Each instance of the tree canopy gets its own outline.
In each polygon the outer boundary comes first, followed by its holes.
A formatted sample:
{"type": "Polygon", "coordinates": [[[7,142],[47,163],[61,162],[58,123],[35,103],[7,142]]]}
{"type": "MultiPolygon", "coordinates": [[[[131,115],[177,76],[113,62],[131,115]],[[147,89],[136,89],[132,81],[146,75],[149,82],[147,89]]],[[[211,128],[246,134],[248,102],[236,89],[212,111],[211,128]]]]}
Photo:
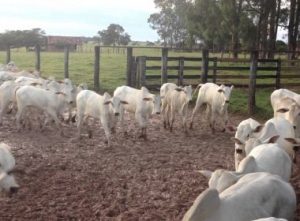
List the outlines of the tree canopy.
{"type": "Polygon", "coordinates": [[[237,51],[244,49],[257,49],[265,52],[261,53],[261,57],[273,57],[272,53],[276,48],[276,39],[279,27],[284,28],[288,31],[288,44],[290,50],[296,50],[299,40],[300,0],[204,0],[153,0],[159,12],[151,14],[148,19],[149,26],[156,31],[165,45],[179,47],[198,47],[200,42],[203,47],[220,50],[229,49],[235,51],[234,56],[237,56],[237,51]]]}
{"type": "Polygon", "coordinates": [[[35,29],[27,30],[12,30],[4,32],[5,33],[0,33],[0,45],[5,48],[8,47],[28,47],[38,45],[44,45],[45,43],[45,32],[39,28],[33,28],[35,29]]]}
{"type": "Polygon", "coordinates": [[[100,31],[98,31],[100,38],[99,40],[105,45],[114,45],[112,46],[121,45],[129,45],[127,44],[131,41],[130,37],[131,38],[129,34],[127,34],[122,26],[118,24],[110,24],[107,29],[100,31]]]}

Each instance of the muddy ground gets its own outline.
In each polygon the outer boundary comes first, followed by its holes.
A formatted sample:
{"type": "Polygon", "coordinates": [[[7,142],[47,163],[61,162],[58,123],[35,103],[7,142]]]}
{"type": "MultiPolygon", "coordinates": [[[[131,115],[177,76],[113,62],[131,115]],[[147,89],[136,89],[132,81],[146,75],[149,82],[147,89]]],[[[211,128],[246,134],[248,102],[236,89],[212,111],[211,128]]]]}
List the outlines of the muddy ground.
{"type": "MultiPolygon", "coordinates": [[[[105,142],[104,131],[98,123],[94,125],[94,137],[89,139],[86,133],[81,141],[76,140],[76,126],[64,124],[63,128],[65,136],[61,137],[55,127],[47,127],[45,131],[41,133],[37,125],[30,131],[17,132],[16,127],[7,116],[0,131],[0,140],[6,143],[12,147],[12,152],[16,159],[16,168],[20,171],[15,174],[21,188],[18,193],[11,198],[5,197],[0,198],[0,220],[40,220],[44,221],[61,220],[75,220],[158,221],[162,220],[175,221],[181,220],[183,216],[198,195],[208,187],[207,180],[195,170],[203,169],[214,170],[220,168],[234,170],[234,145],[230,138],[233,134],[218,132],[214,135],[211,134],[204,115],[198,114],[196,118],[194,130],[190,130],[188,136],[186,137],[177,117],[173,134],[162,127],[161,116],[156,115],[150,121],[148,128],[148,141],[144,141],[138,138],[139,132],[137,123],[133,120],[133,116],[127,116],[126,120],[130,136],[125,139],[119,127],[112,139],[112,147],[108,148],[105,142]]],[[[298,202],[300,202],[300,180],[298,167],[294,165],[291,182],[297,194],[298,202]]],[[[230,116],[230,124],[237,125],[243,118],[239,116],[230,116]]],[[[299,203],[294,220],[300,220],[299,203]]]]}

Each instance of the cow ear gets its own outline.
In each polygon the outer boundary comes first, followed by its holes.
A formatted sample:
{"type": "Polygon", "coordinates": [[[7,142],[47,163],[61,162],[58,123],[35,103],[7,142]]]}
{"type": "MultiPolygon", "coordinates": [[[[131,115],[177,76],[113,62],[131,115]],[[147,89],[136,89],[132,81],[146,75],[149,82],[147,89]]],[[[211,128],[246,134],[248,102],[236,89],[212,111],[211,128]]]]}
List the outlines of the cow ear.
{"type": "Polygon", "coordinates": [[[236,132],[237,131],[237,127],[236,127],[232,125],[227,125],[226,127],[227,131],[232,132],[236,132]]]}
{"type": "Polygon", "coordinates": [[[208,179],[210,179],[212,175],[213,172],[208,170],[198,170],[200,171],[196,171],[200,173],[208,179]]]}
{"type": "Polygon", "coordinates": [[[275,143],[279,137],[279,135],[274,135],[276,136],[273,136],[269,138],[262,142],[264,144],[271,143],[275,143]]]}
{"type": "Polygon", "coordinates": [[[152,100],[150,99],[152,98],[143,98],[143,100],[148,101],[152,100]]]}
{"type": "Polygon", "coordinates": [[[231,91],[234,87],[234,86],[233,84],[231,87],[231,91]]]}
{"type": "Polygon", "coordinates": [[[127,104],[129,103],[125,101],[121,101],[122,104],[127,104]]]}
{"type": "Polygon", "coordinates": [[[236,143],[236,144],[241,145],[245,144],[245,141],[239,139],[234,137],[232,137],[231,140],[236,143]]]}
{"type": "Polygon", "coordinates": [[[289,111],[289,109],[287,108],[281,108],[279,109],[275,112],[281,113],[285,113],[289,111]]]}
{"type": "Polygon", "coordinates": [[[300,143],[300,139],[298,138],[284,138],[285,140],[293,144],[294,145],[299,145],[300,143]]]}
{"type": "Polygon", "coordinates": [[[263,129],[264,125],[260,125],[256,127],[253,131],[253,133],[257,133],[261,131],[263,129]]]}
{"type": "Polygon", "coordinates": [[[102,104],[107,105],[111,103],[111,101],[109,100],[105,102],[102,104]]]}

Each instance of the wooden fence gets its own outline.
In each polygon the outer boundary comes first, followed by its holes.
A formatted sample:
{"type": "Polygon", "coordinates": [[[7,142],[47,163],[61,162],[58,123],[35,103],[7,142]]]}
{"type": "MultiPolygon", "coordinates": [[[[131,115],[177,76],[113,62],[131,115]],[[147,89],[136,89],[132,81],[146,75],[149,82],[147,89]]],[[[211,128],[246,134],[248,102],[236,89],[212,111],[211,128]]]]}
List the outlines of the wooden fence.
{"type": "Polygon", "coordinates": [[[172,81],[182,86],[190,84],[195,87],[200,83],[213,82],[219,84],[233,85],[237,87],[249,88],[248,107],[248,114],[252,115],[255,104],[255,92],[257,88],[263,88],[270,87],[277,89],[284,87],[300,86],[300,73],[292,74],[283,74],[283,72],[295,70],[300,71],[300,67],[290,66],[282,66],[282,59],[258,59],[258,51],[253,51],[250,59],[236,59],[209,57],[209,52],[205,50],[202,51],[202,58],[182,57],[168,57],[168,49],[164,48],[162,51],[162,57],[154,57],[144,56],[132,57],[132,53],[127,55],[127,85],[138,88],[144,86],[152,90],[159,89],[162,84],[168,82],[172,81]],[[161,62],[161,65],[148,65],[152,62],[161,62]],[[282,81],[285,79],[294,79],[293,82],[282,81]],[[186,62],[193,63],[197,65],[185,65],[186,62]],[[169,62],[178,63],[175,65],[168,65],[169,62]],[[172,71],[178,74],[167,74],[172,71]],[[234,65],[226,66],[229,62],[234,65]],[[243,63],[245,66],[237,65],[243,63]],[[197,72],[192,74],[189,72],[197,72]],[[239,72],[233,74],[231,72],[239,72]]]}
{"type": "MultiPolygon", "coordinates": [[[[250,59],[245,58],[241,59],[209,57],[209,50],[202,50],[202,57],[168,57],[169,48],[160,48],[150,47],[157,50],[161,50],[161,57],[140,56],[136,57],[133,56],[133,47],[126,47],[117,49],[127,54],[126,83],[128,86],[137,87],[145,86],[151,89],[158,89],[164,83],[175,80],[178,85],[182,85],[191,84],[195,86],[200,83],[213,82],[219,84],[232,84],[236,87],[245,87],[249,89],[248,112],[251,116],[255,102],[255,92],[257,88],[263,88],[267,87],[280,88],[285,87],[300,86],[300,68],[295,65],[283,65],[283,63],[293,64],[297,64],[298,60],[289,61],[278,59],[258,59],[258,51],[253,51],[250,59]],[[148,65],[152,62],[160,62],[160,65],[148,65]],[[197,65],[188,65],[185,63],[194,63],[197,65]],[[240,73],[232,74],[232,72],[245,72],[242,74],[240,73]],[[169,73],[178,71],[175,75],[169,73]],[[295,79],[288,82],[286,79],[295,79]],[[229,62],[232,66],[226,66],[229,62]],[[285,73],[288,72],[298,72],[299,73],[285,73]],[[243,63],[244,66],[238,65],[243,63]]],[[[94,90],[99,91],[100,85],[100,54],[103,53],[106,47],[94,46],[94,90]]],[[[64,77],[69,78],[69,49],[66,45],[64,52],[64,77]]],[[[35,66],[36,70],[40,70],[40,47],[35,46],[35,66]]],[[[7,64],[10,60],[10,50],[7,50],[7,64]]]]}

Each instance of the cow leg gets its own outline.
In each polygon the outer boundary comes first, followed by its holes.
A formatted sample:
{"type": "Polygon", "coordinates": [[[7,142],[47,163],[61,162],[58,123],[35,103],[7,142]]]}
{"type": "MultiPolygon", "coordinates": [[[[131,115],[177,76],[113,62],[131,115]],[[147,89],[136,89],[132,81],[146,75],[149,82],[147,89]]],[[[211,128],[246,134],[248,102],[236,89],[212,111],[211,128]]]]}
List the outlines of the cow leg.
{"type": "Polygon", "coordinates": [[[111,136],[110,131],[108,120],[104,117],[103,118],[102,116],[100,120],[104,130],[106,137],[106,141],[108,145],[108,147],[111,147],[110,136],[111,136]]]}
{"type": "Polygon", "coordinates": [[[191,121],[190,124],[190,129],[193,129],[193,124],[195,115],[198,111],[201,106],[203,105],[203,100],[202,102],[200,98],[199,100],[199,96],[198,96],[195,107],[194,108],[192,112],[191,120],[189,121],[191,121]]]}
{"type": "Polygon", "coordinates": [[[223,117],[224,127],[222,131],[223,132],[227,131],[226,130],[226,127],[228,123],[228,114],[227,109],[226,109],[223,114],[223,117]]]}
{"type": "Polygon", "coordinates": [[[78,112],[77,125],[77,139],[81,139],[81,132],[82,130],[83,116],[84,118],[83,114],[79,113],[78,112]]]}

